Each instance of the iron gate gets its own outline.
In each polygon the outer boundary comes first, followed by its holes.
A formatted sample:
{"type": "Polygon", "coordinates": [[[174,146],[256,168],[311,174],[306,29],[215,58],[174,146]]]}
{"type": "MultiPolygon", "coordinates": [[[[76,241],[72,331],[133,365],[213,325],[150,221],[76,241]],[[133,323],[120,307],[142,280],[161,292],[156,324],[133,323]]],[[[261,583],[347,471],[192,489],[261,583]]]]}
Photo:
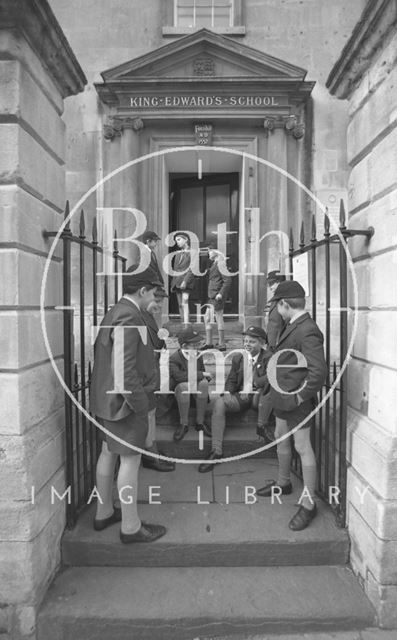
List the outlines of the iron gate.
{"type": "MultiPolygon", "coordinates": [[[[99,244],[96,218],[93,222],[90,241],[86,236],[84,211],[80,212],[79,235],[73,235],[68,221],[60,237],[63,244],[63,305],[64,327],[64,380],[71,393],[84,409],[88,411],[89,404],[88,397],[93,355],[91,329],[100,323],[110,304],[116,303],[121,295],[118,277],[105,275],[100,280],[97,276],[103,250],[99,244]]],[[[69,394],[65,392],[66,466],[66,485],[69,490],[66,515],[66,527],[71,528],[75,525],[78,515],[85,505],[95,484],[95,469],[100,447],[99,431],[72,400],[69,394]]],[[[115,231],[113,256],[114,264],[114,272],[124,272],[126,267],[126,259],[119,254],[115,231]]],[[[69,202],[65,208],[65,221],[69,216],[69,202]]],[[[47,232],[46,237],[54,237],[57,232],[47,232]]]]}
{"type": "MultiPolygon", "coordinates": [[[[317,493],[334,509],[337,526],[344,527],[346,520],[346,493],[347,471],[346,448],[347,416],[347,374],[346,367],[341,374],[341,368],[348,354],[348,264],[346,250],[339,236],[345,240],[356,235],[373,236],[373,229],[363,230],[351,230],[346,228],[346,218],[344,204],[341,199],[339,211],[339,233],[330,234],[330,221],[328,210],[324,217],[323,237],[318,240],[316,221],[313,214],[309,243],[305,243],[305,229],[302,221],[298,246],[295,250],[293,231],[290,231],[289,246],[289,268],[291,280],[294,276],[295,259],[305,255],[308,259],[311,314],[324,333],[324,347],[327,366],[327,377],[322,390],[319,395],[319,409],[311,421],[311,436],[317,464],[317,493]],[[331,388],[333,392],[325,399],[331,388]]],[[[294,454],[292,466],[295,472],[301,477],[300,459],[294,454]]]]}
{"type": "MultiPolygon", "coordinates": [[[[333,504],[338,524],[344,527],[346,510],[346,428],[347,406],[346,370],[335,385],[348,348],[347,288],[348,278],[346,252],[338,234],[331,234],[329,216],[325,215],[323,238],[317,239],[316,223],[313,215],[310,240],[305,244],[305,229],[302,223],[298,248],[294,248],[294,238],[291,230],[289,256],[291,279],[297,257],[307,255],[310,273],[310,295],[312,316],[319,324],[325,336],[325,353],[328,366],[328,375],[320,397],[320,402],[333,385],[333,392],[313,418],[311,428],[318,469],[318,494],[328,502],[330,487],[335,486],[339,489],[339,504],[333,504]]],[[[99,324],[109,305],[117,301],[121,294],[118,276],[103,276],[99,284],[97,273],[103,250],[99,245],[96,223],[94,219],[90,240],[86,238],[84,211],[80,215],[79,235],[73,235],[68,222],[61,235],[63,246],[64,382],[83,408],[88,410],[88,395],[91,373],[92,350],[91,327],[99,324]]],[[[100,443],[97,430],[75,404],[69,394],[65,393],[66,455],[66,482],[70,492],[67,504],[67,528],[73,527],[95,484],[95,469],[100,443]]],[[[373,229],[359,231],[346,229],[344,204],[341,200],[339,230],[345,239],[355,235],[372,236],[373,229]]],[[[126,260],[118,252],[116,232],[113,252],[114,272],[125,272],[126,260]]],[[[298,459],[294,456],[293,467],[296,473],[300,474],[298,459]]],[[[69,215],[69,202],[65,209],[65,220],[69,215]]],[[[47,232],[46,237],[54,237],[58,232],[47,232]]]]}

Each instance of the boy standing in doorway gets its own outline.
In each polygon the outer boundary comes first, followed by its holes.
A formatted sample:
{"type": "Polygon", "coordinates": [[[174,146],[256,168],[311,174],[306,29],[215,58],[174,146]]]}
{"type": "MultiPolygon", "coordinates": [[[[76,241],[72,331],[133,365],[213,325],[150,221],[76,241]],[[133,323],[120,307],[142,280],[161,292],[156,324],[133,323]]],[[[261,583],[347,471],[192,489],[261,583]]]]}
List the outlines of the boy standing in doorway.
{"type": "MultiPolygon", "coordinates": [[[[276,362],[272,361],[268,368],[268,377],[271,384],[271,399],[276,418],[276,439],[286,436],[293,429],[302,423],[310,414],[316,405],[317,395],[325,381],[327,373],[327,366],[324,355],[323,344],[323,335],[315,322],[305,310],[305,291],[297,281],[285,281],[278,285],[273,298],[277,303],[277,310],[285,322],[284,328],[278,339],[275,349],[275,355],[279,354],[276,362]]],[[[299,509],[289,523],[289,527],[296,531],[305,529],[317,514],[317,509],[313,498],[316,487],[316,461],[310,438],[310,422],[306,422],[294,434],[295,448],[301,459],[304,489],[301,497],[299,509]]],[[[278,487],[277,492],[283,495],[291,494],[293,489],[290,479],[290,469],[292,456],[289,436],[276,445],[279,466],[277,482],[272,481],[257,491],[258,495],[269,497],[274,495],[274,486],[278,487]]]]}

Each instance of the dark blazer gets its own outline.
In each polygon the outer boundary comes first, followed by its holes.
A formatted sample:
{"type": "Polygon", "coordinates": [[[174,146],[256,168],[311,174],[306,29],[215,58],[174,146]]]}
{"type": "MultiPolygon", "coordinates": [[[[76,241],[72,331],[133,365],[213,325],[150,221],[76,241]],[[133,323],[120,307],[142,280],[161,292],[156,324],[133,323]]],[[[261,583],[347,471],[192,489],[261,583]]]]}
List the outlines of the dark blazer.
{"type": "Polygon", "coordinates": [[[277,310],[277,301],[272,301],[274,302],[270,302],[267,308],[267,321],[266,330],[268,338],[268,344],[270,349],[274,351],[280,335],[283,329],[285,324],[283,319],[280,315],[277,310]]]}
{"type": "Polygon", "coordinates": [[[230,276],[226,276],[221,273],[218,266],[217,262],[213,262],[210,267],[208,273],[208,297],[213,300],[217,294],[221,294],[223,302],[225,301],[229,292],[231,287],[232,279],[230,276]]]}
{"type": "MultiPolygon", "coordinates": [[[[186,283],[186,288],[181,291],[189,291],[193,290],[195,277],[193,273],[189,269],[187,272],[180,275],[173,276],[171,283],[171,291],[174,291],[176,289],[180,289],[180,285],[184,282],[186,283]]],[[[179,250],[175,252],[175,256],[173,259],[173,270],[183,272],[189,268],[191,260],[190,251],[185,251],[179,250]]]]}
{"type": "Polygon", "coordinates": [[[145,310],[141,310],[141,314],[147,327],[148,331],[148,337],[153,349],[157,350],[165,348],[166,344],[164,340],[158,337],[159,328],[156,321],[155,317],[149,312],[145,310]]]}
{"type": "MultiPolygon", "coordinates": [[[[231,393],[237,393],[243,389],[244,385],[244,361],[243,354],[238,353],[232,359],[232,364],[231,369],[225,383],[225,391],[229,391],[231,393]]],[[[268,380],[266,372],[268,362],[272,354],[268,350],[262,349],[260,350],[253,375],[253,389],[266,389],[268,385],[268,380]]]]}
{"type": "Polygon", "coordinates": [[[150,250],[151,254],[150,266],[155,272],[158,277],[158,279],[164,286],[164,280],[155,252],[152,250],[150,250]]]}
{"type": "MultiPolygon", "coordinates": [[[[327,374],[327,366],[324,355],[323,344],[323,335],[315,322],[307,312],[291,323],[286,325],[280,336],[274,353],[286,349],[293,349],[301,353],[306,357],[307,367],[297,367],[297,356],[291,352],[282,353],[279,357],[277,365],[291,365],[291,368],[277,368],[277,382],[281,389],[290,392],[297,390],[306,382],[305,386],[299,394],[305,404],[308,400],[308,408],[313,407],[316,400],[318,391],[322,388],[327,374]]],[[[292,414],[297,408],[297,395],[289,396],[281,393],[271,387],[271,396],[273,407],[278,417],[283,417],[282,413],[292,414]]]]}
{"type": "Polygon", "coordinates": [[[146,326],[139,310],[134,303],[122,297],[107,313],[102,321],[94,347],[94,364],[91,381],[90,392],[90,409],[93,414],[106,420],[115,421],[122,419],[133,413],[143,414],[154,407],[154,391],[156,387],[156,369],[154,359],[153,349],[149,339],[145,345],[137,329],[124,329],[124,389],[126,393],[110,394],[106,392],[114,389],[114,326],[146,326]]]}
{"type": "MultiPolygon", "coordinates": [[[[180,383],[188,381],[188,361],[184,356],[181,349],[180,349],[170,356],[169,363],[170,385],[170,389],[174,390],[176,386],[180,383]]],[[[203,373],[205,369],[202,357],[197,358],[197,381],[199,382],[204,378],[203,373]]]]}

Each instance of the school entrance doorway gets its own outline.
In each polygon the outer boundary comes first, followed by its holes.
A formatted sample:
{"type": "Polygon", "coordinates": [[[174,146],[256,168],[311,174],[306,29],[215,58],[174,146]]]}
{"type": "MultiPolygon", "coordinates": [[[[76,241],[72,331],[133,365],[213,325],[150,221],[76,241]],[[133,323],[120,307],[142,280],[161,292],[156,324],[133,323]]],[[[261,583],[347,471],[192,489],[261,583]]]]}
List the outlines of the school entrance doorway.
{"type": "MultiPolygon", "coordinates": [[[[189,173],[169,175],[170,213],[170,231],[182,230],[194,232],[199,240],[202,251],[200,257],[200,263],[202,272],[208,265],[208,253],[206,249],[209,243],[217,243],[217,229],[219,224],[226,223],[227,233],[227,261],[228,269],[233,272],[238,270],[239,260],[239,173],[214,173],[201,175],[189,173]]],[[[194,289],[190,297],[190,312],[194,313],[196,309],[196,304],[204,305],[207,301],[207,278],[197,278],[194,289]]],[[[233,278],[230,293],[225,305],[225,317],[238,318],[239,302],[238,278],[233,278]]],[[[175,295],[170,295],[169,310],[170,315],[179,314],[175,295]]]]}

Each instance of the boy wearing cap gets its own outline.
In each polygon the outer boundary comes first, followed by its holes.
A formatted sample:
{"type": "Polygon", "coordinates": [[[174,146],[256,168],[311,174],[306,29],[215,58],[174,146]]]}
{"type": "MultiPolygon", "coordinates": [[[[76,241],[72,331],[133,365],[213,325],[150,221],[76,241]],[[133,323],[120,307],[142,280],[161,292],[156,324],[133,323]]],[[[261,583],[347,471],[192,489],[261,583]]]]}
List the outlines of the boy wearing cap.
{"type": "MultiPolygon", "coordinates": [[[[317,396],[326,378],[327,370],[323,347],[323,335],[315,322],[305,310],[305,291],[297,281],[286,281],[279,284],[274,295],[278,311],[286,323],[284,329],[280,335],[275,350],[275,355],[280,354],[276,362],[270,363],[269,378],[272,386],[270,392],[272,403],[276,416],[276,438],[278,439],[303,422],[316,406],[317,396]],[[303,353],[304,359],[299,357],[303,353]]],[[[291,530],[301,530],[306,528],[316,515],[317,509],[313,498],[316,486],[316,461],[310,438],[310,423],[306,422],[294,434],[294,446],[301,459],[304,489],[299,509],[289,523],[291,530]]],[[[278,492],[285,495],[292,493],[292,485],[290,481],[291,449],[289,437],[276,444],[279,466],[277,482],[273,481],[257,491],[259,496],[274,496],[274,486],[279,487],[278,492]]]]}
{"type": "MultiPolygon", "coordinates": [[[[225,383],[225,392],[215,400],[213,408],[211,428],[212,432],[212,448],[208,460],[216,460],[222,458],[223,452],[223,438],[226,420],[226,413],[238,413],[247,409],[251,406],[258,411],[258,415],[262,413],[263,392],[268,388],[268,379],[266,374],[267,364],[271,354],[265,347],[267,340],[266,332],[261,327],[251,326],[243,333],[244,339],[244,349],[248,352],[252,371],[252,383],[253,393],[242,394],[245,382],[244,375],[244,358],[242,352],[233,356],[231,369],[225,383]]],[[[198,469],[201,474],[212,470],[214,463],[208,462],[200,464],[198,469]]]]}
{"type": "Polygon", "coordinates": [[[106,430],[105,440],[96,466],[96,487],[99,495],[94,526],[95,530],[102,530],[121,520],[120,538],[123,543],[152,542],[167,533],[162,525],[142,524],[137,511],[138,477],[141,455],[132,446],[144,448],[148,429],[148,413],[154,406],[154,393],[156,382],[153,348],[141,334],[145,328],[141,312],[154,300],[154,289],[161,284],[150,269],[138,274],[133,273],[136,267],[131,267],[123,277],[123,297],[105,314],[95,342],[95,355],[90,390],[90,408],[92,413],[106,430]],[[117,483],[122,509],[114,508],[112,496],[114,474],[118,455],[120,459],[117,483]],[[122,442],[117,441],[113,436],[119,438],[122,442]]]}
{"type": "MultiPolygon", "coordinates": [[[[269,272],[267,276],[268,294],[268,302],[265,309],[266,314],[265,319],[265,327],[267,332],[268,346],[271,352],[274,352],[278,338],[284,326],[284,321],[278,312],[277,307],[277,301],[272,298],[279,283],[285,281],[285,275],[281,274],[279,270],[274,270],[269,272]]],[[[274,441],[274,425],[268,422],[273,410],[271,404],[270,392],[262,401],[262,416],[259,416],[257,434],[261,437],[270,441],[274,441]]]]}
{"type": "Polygon", "coordinates": [[[272,298],[279,284],[286,280],[285,275],[281,274],[279,270],[274,270],[269,272],[267,276],[268,294],[268,302],[265,309],[266,313],[266,328],[268,339],[268,343],[269,349],[273,352],[276,346],[278,337],[281,332],[284,325],[284,321],[277,309],[277,301],[272,298]]]}
{"type": "Polygon", "coordinates": [[[177,232],[174,237],[175,242],[178,248],[173,261],[173,270],[177,272],[181,272],[181,275],[174,275],[171,282],[171,290],[176,293],[181,321],[184,323],[185,327],[189,324],[189,301],[190,293],[194,287],[194,274],[189,270],[191,259],[189,237],[185,232],[177,232]]]}
{"type": "MultiPolygon", "coordinates": [[[[148,306],[146,310],[142,309],[141,312],[148,330],[148,339],[153,347],[156,372],[156,392],[160,387],[160,351],[166,348],[166,344],[164,340],[159,337],[159,328],[156,321],[156,317],[161,313],[162,306],[164,298],[168,297],[163,287],[159,287],[155,290],[154,299],[148,306]]],[[[153,453],[158,454],[162,453],[158,449],[156,441],[156,406],[148,412],[148,432],[145,445],[145,449],[153,453]]],[[[162,472],[169,472],[175,470],[175,463],[150,456],[142,455],[142,466],[151,469],[162,472]]]]}
{"type": "Polygon", "coordinates": [[[212,310],[215,314],[215,318],[218,330],[218,341],[217,349],[221,351],[226,351],[223,313],[224,305],[231,287],[232,278],[224,274],[226,267],[226,259],[223,253],[215,249],[211,244],[209,247],[209,258],[212,263],[208,272],[208,305],[204,316],[204,320],[206,335],[206,343],[201,349],[209,349],[214,348],[212,341],[212,327],[213,315],[212,310]]]}
{"type": "Polygon", "coordinates": [[[180,424],[175,430],[173,438],[176,442],[181,440],[186,434],[188,430],[188,417],[191,395],[189,387],[189,371],[194,372],[195,377],[197,384],[197,392],[195,392],[196,406],[196,431],[202,430],[207,435],[211,434],[204,422],[204,417],[208,401],[208,384],[211,379],[211,375],[205,371],[204,363],[201,357],[197,357],[199,355],[199,346],[202,341],[202,336],[196,331],[191,328],[187,328],[180,333],[178,337],[180,348],[169,358],[170,385],[170,389],[174,391],[178,406],[180,418],[180,424]]]}
{"type": "Polygon", "coordinates": [[[149,267],[155,272],[158,281],[164,286],[164,279],[162,274],[160,268],[155,251],[156,248],[160,239],[156,232],[150,230],[146,230],[141,237],[141,241],[150,252],[150,263],[149,267]]]}

